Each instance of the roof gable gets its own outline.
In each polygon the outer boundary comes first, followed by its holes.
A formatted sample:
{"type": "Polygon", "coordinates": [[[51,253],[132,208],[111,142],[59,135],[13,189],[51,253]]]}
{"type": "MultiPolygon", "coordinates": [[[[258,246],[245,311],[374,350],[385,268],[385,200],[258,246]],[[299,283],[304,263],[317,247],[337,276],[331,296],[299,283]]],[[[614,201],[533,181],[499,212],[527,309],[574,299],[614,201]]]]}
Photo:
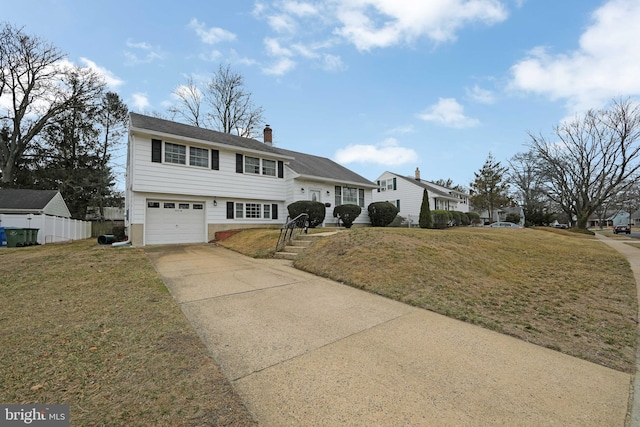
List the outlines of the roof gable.
{"type": "Polygon", "coordinates": [[[134,113],[130,113],[130,127],[135,130],[149,131],[151,133],[156,133],[174,136],[180,138],[188,138],[254,151],[258,151],[276,155],[280,154],[277,149],[252,138],[247,138],[203,128],[134,113]]]}
{"type": "Polygon", "coordinates": [[[398,174],[392,173],[394,175],[398,177],[414,184],[424,189],[431,193],[432,195],[452,199],[456,199],[456,197],[452,195],[452,192],[459,194],[465,194],[458,191],[446,188],[430,182],[416,179],[411,177],[403,176],[398,174]]]}

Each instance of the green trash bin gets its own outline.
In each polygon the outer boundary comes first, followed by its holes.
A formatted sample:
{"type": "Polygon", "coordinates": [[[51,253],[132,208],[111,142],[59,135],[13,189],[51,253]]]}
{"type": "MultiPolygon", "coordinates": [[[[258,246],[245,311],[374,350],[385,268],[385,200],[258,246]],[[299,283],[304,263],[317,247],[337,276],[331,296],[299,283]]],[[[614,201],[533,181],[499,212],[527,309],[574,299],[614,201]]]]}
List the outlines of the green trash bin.
{"type": "Polygon", "coordinates": [[[26,245],[30,246],[39,244],[38,243],[37,238],[39,229],[35,228],[24,228],[27,232],[26,241],[26,245]]]}
{"type": "Polygon", "coordinates": [[[12,227],[5,227],[5,231],[7,242],[7,247],[24,247],[27,243],[27,233],[26,229],[22,228],[12,227]]]}

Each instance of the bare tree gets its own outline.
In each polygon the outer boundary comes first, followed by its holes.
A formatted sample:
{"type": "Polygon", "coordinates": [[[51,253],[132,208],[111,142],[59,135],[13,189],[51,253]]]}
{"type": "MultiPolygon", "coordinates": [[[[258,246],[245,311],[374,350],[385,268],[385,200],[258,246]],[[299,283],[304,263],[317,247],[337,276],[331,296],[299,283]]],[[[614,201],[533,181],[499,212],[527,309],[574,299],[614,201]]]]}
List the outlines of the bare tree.
{"type": "Polygon", "coordinates": [[[249,137],[259,133],[259,128],[263,123],[263,107],[255,106],[251,98],[251,93],[244,88],[244,80],[242,75],[231,70],[229,65],[220,65],[218,70],[214,74],[212,80],[207,84],[204,96],[211,109],[208,115],[212,122],[212,128],[227,133],[234,133],[240,136],[249,137]]]}
{"type": "Polygon", "coordinates": [[[523,209],[526,220],[528,224],[537,225],[549,224],[552,220],[552,214],[537,164],[537,159],[533,151],[522,153],[518,153],[509,160],[509,170],[507,178],[512,185],[511,190],[512,199],[523,209]]]}
{"type": "Polygon", "coordinates": [[[202,115],[202,93],[195,83],[192,77],[189,77],[184,84],[179,86],[174,90],[173,94],[177,97],[178,101],[176,105],[169,107],[168,111],[172,118],[173,119],[183,120],[185,123],[199,127],[208,127],[202,115]]]}
{"type": "Polygon", "coordinates": [[[252,137],[259,134],[264,123],[262,107],[253,105],[252,94],[245,89],[243,76],[239,73],[232,70],[229,65],[220,65],[209,81],[202,85],[198,85],[192,77],[187,78],[186,82],[175,89],[173,93],[177,99],[177,103],[169,108],[168,112],[171,118],[180,120],[190,125],[212,129],[245,137],[252,137]]]}
{"type": "Polygon", "coordinates": [[[636,178],[640,169],[640,108],[628,100],[624,101],[614,100],[610,108],[605,110],[591,110],[582,117],[562,124],[555,128],[556,139],[550,140],[544,137],[530,134],[530,147],[538,160],[539,170],[543,178],[545,191],[550,199],[557,203],[570,218],[575,216],[578,228],[587,228],[589,216],[595,212],[608,200],[626,189],[636,178]]]}
{"type": "Polygon", "coordinates": [[[7,106],[0,113],[0,169],[2,173],[0,183],[9,185],[15,180],[16,167],[22,160],[23,155],[34,143],[36,137],[49,122],[57,115],[74,105],[99,96],[103,89],[104,85],[97,75],[89,70],[62,64],[64,55],[55,47],[39,38],[25,34],[21,29],[6,23],[0,25],[0,104],[7,106]]]}

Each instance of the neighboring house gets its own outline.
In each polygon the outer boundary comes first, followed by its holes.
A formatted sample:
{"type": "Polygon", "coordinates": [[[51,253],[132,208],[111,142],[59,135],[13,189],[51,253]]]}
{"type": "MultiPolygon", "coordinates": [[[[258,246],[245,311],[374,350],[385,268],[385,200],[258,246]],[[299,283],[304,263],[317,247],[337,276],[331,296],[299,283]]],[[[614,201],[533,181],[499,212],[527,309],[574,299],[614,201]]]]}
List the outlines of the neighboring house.
{"type": "Polygon", "coordinates": [[[316,200],[329,204],[325,224],[334,223],[332,212],[336,204],[356,203],[363,207],[363,212],[354,224],[369,224],[366,208],[371,201],[371,190],[376,187],[373,183],[328,159],[273,147],[271,128],[267,125],[264,131],[264,142],[138,114],[131,112],[129,135],[125,197],[125,219],[129,237],[133,245],[207,242],[213,240],[217,231],[256,227],[279,227],[287,220],[287,205],[298,200],[316,200]]]}
{"type": "Polygon", "coordinates": [[[640,226],[640,210],[637,210],[631,214],[631,218],[630,223],[632,226],[640,226]]]}
{"type": "Polygon", "coordinates": [[[56,190],[9,189],[0,189],[0,214],[27,214],[38,215],[43,214],[69,218],[71,214],[60,192],[56,190]]]}
{"type": "Polygon", "coordinates": [[[70,212],[61,194],[56,190],[8,189],[0,189],[0,227],[38,228],[37,242],[41,244],[88,238],[91,234],[90,223],[72,219],[70,212]]]}
{"type": "Polygon", "coordinates": [[[417,226],[423,197],[424,189],[428,192],[430,210],[446,210],[464,212],[469,212],[468,194],[457,190],[447,188],[421,179],[419,169],[416,169],[415,177],[405,176],[386,171],[376,180],[377,186],[373,193],[373,202],[386,201],[393,203],[399,210],[399,215],[403,217],[408,221],[410,226],[417,226]]]}
{"type": "Polygon", "coordinates": [[[522,207],[517,206],[515,207],[501,207],[494,210],[493,214],[493,218],[491,218],[488,210],[483,211],[478,213],[482,224],[489,224],[494,222],[505,221],[507,216],[512,213],[518,214],[520,216],[520,220],[517,224],[524,226],[526,217],[525,219],[524,211],[522,207]]]}
{"type": "Polygon", "coordinates": [[[605,227],[609,226],[614,227],[618,225],[628,225],[626,224],[634,225],[634,215],[629,212],[620,211],[619,210],[605,212],[604,214],[598,213],[593,214],[589,217],[588,222],[588,227],[605,227]]]}

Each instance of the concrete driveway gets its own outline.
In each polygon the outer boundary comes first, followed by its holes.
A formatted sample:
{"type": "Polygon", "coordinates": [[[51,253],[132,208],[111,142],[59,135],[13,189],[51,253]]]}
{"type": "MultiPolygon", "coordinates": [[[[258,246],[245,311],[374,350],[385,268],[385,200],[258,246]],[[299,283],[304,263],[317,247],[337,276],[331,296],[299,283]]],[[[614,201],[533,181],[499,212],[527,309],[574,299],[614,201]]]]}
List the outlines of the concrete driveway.
{"type": "Polygon", "coordinates": [[[209,245],[147,247],[146,252],[177,302],[259,423],[266,426],[373,426],[495,426],[624,426],[627,412],[631,379],[629,375],[424,310],[419,309],[296,270],[289,261],[252,259],[222,248],[209,245]]]}

